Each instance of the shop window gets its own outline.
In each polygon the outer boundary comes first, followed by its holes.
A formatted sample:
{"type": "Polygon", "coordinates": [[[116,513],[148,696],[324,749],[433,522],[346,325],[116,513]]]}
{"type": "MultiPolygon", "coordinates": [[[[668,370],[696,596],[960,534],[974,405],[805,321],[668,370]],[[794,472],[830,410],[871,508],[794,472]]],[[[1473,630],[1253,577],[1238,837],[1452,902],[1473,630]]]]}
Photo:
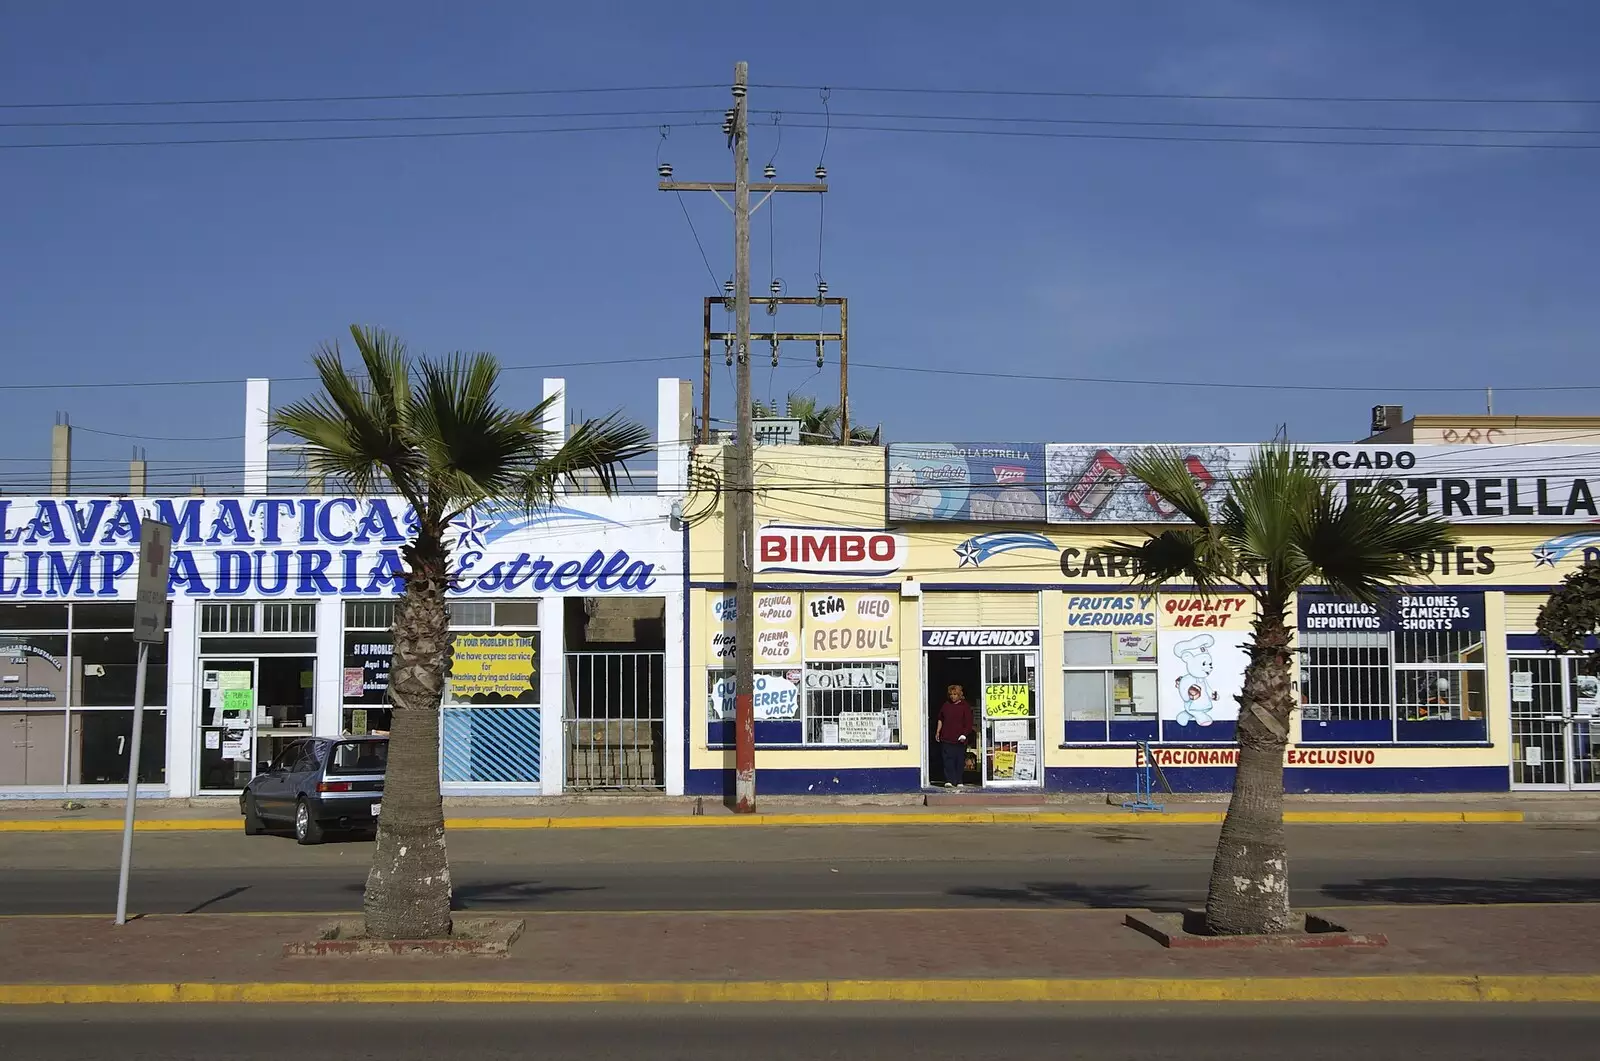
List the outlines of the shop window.
{"type": "Polygon", "coordinates": [[[1147,632],[1070,632],[1063,634],[1063,673],[1065,740],[1070,743],[1128,742],[1157,739],[1158,687],[1155,633],[1147,632]]]}
{"type": "MultiPolygon", "coordinates": [[[[138,648],[131,632],[80,632],[75,630],[72,637],[73,706],[98,707],[131,707],[134,702],[138,648]]],[[[167,669],[168,645],[162,642],[149,647],[144,704],[148,706],[164,706],[167,702],[167,669]]]]}
{"type": "Polygon", "coordinates": [[[1300,637],[1300,666],[1302,743],[1362,742],[1443,743],[1487,740],[1484,636],[1481,630],[1303,633],[1300,637]]]}
{"type": "Polygon", "coordinates": [[[451,625],[441,723],[441,774],[446,782],[531,784],[541,780],[540,697],[541,663],[537,601],[454,601],[449,603],[451,625]]]}
{"type": "Polygon", "coordinates": [[[205,603],[201,605],[200,628],[202,633],[252,633],[256,631],[256,603],[238,602],[236,603],[205,603]]]}
{"type": "Polygon", "coordinates": [[[813,662],[806,664],[801,676],[805,744],[848,745],[898,744],[900,740],[899,662],[813,662]]]}
{"type": "Polygon", "coordinates": [[[393,649],[392,629],[396,602],[361,600],[344,602],[345,631],[342,680],[343,698],[341,732],[346,735],[389,734],[393,717],[389,705],[389,680],[393,649]]]}
{"type": "MultiPolygon", "coordinates": [[[[805,744],[800,705],[801,669],[760,669],[755,672],[753,702],[757,743],[764,745],[805,744]]],[[[708,670],[707,708],[708,744],[732,746],[736,743],[735,671],[730,668],[708,670]]]]}
{"type": "Polygon", "coordinates": [[[316,604],[309,602],[266,602],[261,605],[261,631],[267,633],[297,633],[316,632],[316,604]]]}
{"type": "MultiPolygon", "coordinates": [[[[68,783],[74,785],[127,784],[133,716],[133,710],[91,710],[72,713],[69,743],[68,783]]],[[[140,784],[162,784],[166,783],[165,766],[167,715],[166,710],[145,710],[143,717],[138,780],[140,784]]]]}
{"type": "Polygon", "coordinates": [[[35,604],[0,604],[0,631],[48,631],[65,630],[69,627],[67,604],[39,603],[35,604]]]}

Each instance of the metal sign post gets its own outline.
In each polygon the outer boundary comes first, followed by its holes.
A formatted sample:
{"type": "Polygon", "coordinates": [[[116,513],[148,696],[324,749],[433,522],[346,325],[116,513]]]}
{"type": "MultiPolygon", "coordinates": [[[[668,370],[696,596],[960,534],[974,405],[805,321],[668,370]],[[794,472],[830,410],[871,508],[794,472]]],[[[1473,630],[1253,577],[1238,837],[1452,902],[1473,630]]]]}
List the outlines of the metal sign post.
{"type": "Polygon", "coordinates": [[[138,645],[128,779],[115,924],[124,925],[127,919],[127,903],[137,792],[149,646],[165,642],[172,527],[162,521],[141,520],[139,565],[134,615],[134,639],[138,645]]]}

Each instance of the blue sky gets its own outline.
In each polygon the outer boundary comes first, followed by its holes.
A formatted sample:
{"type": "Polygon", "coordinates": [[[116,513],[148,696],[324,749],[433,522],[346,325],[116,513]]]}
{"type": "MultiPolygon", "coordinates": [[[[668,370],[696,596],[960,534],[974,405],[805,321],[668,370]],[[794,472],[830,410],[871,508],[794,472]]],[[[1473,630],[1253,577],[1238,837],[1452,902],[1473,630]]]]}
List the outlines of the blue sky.
{"type": "MultiPolygon", "coordinates": [[[[1599,151],[1214,143],[900,133],[844,127],[893,124],[884,113],[1121,121],[1600,131],[1600,105],[1354,104],[863,93],[833,89],[823,275],[851,301],[854,411],[898,440],[1258,440],[1286,422],[1293,438],[1358,438],[1371,404],[1388,399],[1425,412],[1482,411],[1482,393],[1422,393],[1405,388],[1496,385],[1500,412],[1589,413],[1600,391],[1509,392],[1506,387],[1596,385],[1599,151]],[[1383,392],[1343,393],[1065,383],[928,375],[868,365],[1212,382],[1381,386],[1383,392]]],[[[643,128],[557,135],[0,151],[0,337],[5,385],[304,376],[311,351],[355,320],[388,326],[424,352],[487,348],[514,366],[698,354],[701,298],[713,288],[677,202],[654,189],[658,148],[682,179],[726,179],[731,165],[717,128],[689,126],[695,115],[632,114],[548,119],[543,125],[636,124],[643,128]]],[[[1600,99],[1600,7],[1584,0],[1359,2],[816,3],[801,9],[729,3],[42,4],[0,0],[0,104],[245,98],[727,83],[735,59],[749,60],[754,83],[1232,95],[1600,99]]],[[[83,390],[0,390],[0,486],[38,478],[57,410],[81,429],[75,441],[82,486],[119,481],[131,445],[144,445],[159,476],[225,483],[240,451],[239,433],[242,385],[83,390]]],[[[728,94],[720,87],[689,91],[303,105],[0,110],[6,123],[710,109],[713,124],[728,94]]],[[[755,88],[754,159],[806,179],[823,148],[818,90],[755,88]]],[[[819,227],[815,201],[789,196],[755,224],[754,280],[763,289],[774,270],[796,294],[814,291],[819,227]]],[[[573,409],[653,418],[656,375],[700,375],[694,360],[565,368],[573,409]]],[[[4,128],[0,143],[395,132],[421,124],[4,128]]],[[[1039,122],[1032,131],[1561,143],[1600,142],[1600,136],[1341,133],[1039,122]]],[[[830,400],[837,381],[797,345],[774,375],[757,349],[756,394],[802,387],[830,400]]],[[[731,225],[714,199],[685,198],[718,280],[731,272],[731,225]]],[[[507,397],[532,403],[541,371],[511,372],[507,397]]],[[[433,122],[432,128],[527,128],[540,121],[433,122]]],[[[731,416],[731,385],[717,359],[717,416],[731,416]]]]}

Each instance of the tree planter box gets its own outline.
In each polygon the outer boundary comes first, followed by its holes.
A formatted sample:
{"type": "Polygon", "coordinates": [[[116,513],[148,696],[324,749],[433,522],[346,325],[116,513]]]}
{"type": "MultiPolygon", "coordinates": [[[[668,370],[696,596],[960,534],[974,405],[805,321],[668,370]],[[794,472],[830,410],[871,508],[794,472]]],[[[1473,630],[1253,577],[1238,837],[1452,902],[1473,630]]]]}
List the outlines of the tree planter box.
{"type": "Polygon", "coordinates": [[[1387,946],[1388,939],[1384,934],[1351,932],[1343,926],[1315,914],[1296,914],[1297,927],[1289,932],[1266,935],[1211,935],[1206,930],[1203,910],[1167,913],[1143,912],[1126,914],[1124,923],[1171,949],[1226,949],[1281,948],[1294,949],[1356,947],[1370,948],[1387,946]]]}
{"type": "Polygon", "coordinates": [[[286,943],[282,950],[285,957],[416,956],[467,955],[505,957],[526,926],[523,919],[481,918],[454,918],[451,937],[427,940],[383,940],[364,937],[364,922],[360,919],[341,920],[329,926],[317,940],[286,943]]]}

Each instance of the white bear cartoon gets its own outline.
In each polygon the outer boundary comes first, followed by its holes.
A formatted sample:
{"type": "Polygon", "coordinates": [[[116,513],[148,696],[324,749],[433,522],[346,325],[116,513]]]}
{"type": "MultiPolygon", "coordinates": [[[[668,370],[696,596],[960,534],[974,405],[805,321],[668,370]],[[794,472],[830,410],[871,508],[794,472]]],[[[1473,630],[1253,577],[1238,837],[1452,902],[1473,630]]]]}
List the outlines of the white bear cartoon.
{"type": "Polygon", "coordinates": [[[1174,654],[1185,663],[1186,674],[1174,680],[1180,708],[1175,718],[1177,724],[1187,726],[1191,720],[1200,726],[1209,726],[1213,723],[1212,714],[1218,695],[1208,681],[1214,665],[1210,650],[1215,640],[1211,634],[1200,634],[1177,644],[1173,647],[1174,654]]]}

